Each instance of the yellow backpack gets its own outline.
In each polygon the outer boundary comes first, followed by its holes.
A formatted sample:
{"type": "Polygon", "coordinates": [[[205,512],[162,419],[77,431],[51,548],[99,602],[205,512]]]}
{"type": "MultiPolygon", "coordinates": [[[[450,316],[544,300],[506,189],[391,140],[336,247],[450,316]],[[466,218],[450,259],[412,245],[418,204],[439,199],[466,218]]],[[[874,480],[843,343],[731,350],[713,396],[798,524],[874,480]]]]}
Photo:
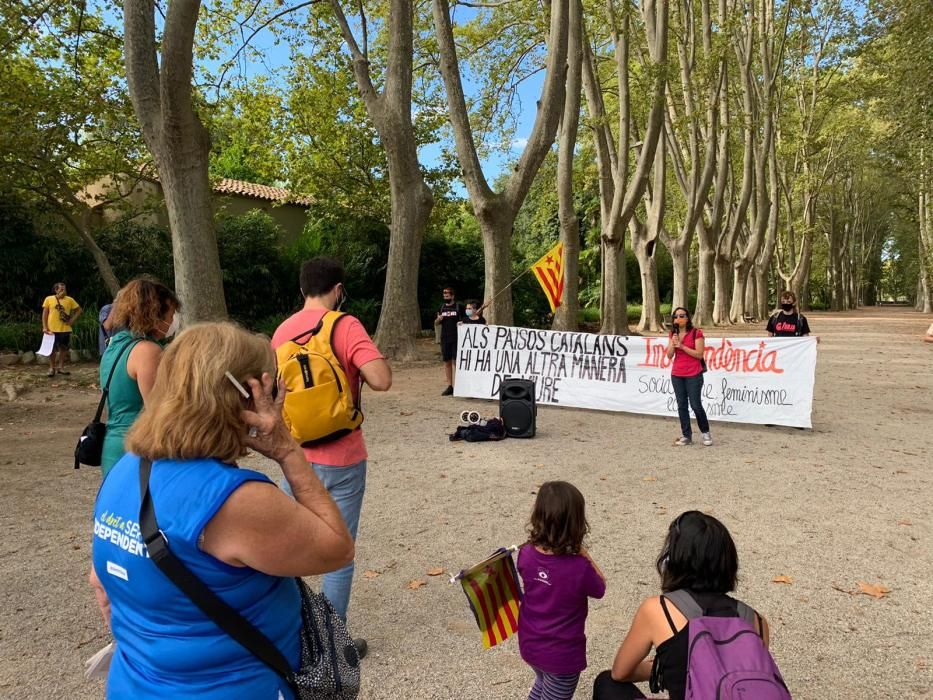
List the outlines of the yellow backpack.
{"type": "Polygon", "coordinates": [[[335,355],[332,344],[333,327],[345,313],[330,311],[325,313],[317,326],[284,343],[276,349],[278,375],[284,382],[286,391],[283,412],[283,419],[294,437],[303,447],[333,441],[359,428],[364,418],[359,406],[354,399],[347,375],[335,355]]]}

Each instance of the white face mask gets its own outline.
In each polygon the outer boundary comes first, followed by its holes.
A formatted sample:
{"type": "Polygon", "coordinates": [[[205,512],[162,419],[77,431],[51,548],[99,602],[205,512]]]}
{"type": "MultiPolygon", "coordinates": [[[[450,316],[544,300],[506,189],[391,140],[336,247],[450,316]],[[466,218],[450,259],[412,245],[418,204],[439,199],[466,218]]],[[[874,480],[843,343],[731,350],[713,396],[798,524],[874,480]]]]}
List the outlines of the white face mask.
{"type": "Polygon", "coordinates": [[[165,338],[170,338],[174,336],[178,331],[181,325],[179,312],[175,312],[173,315],[173,318],[165,334],[165,338]]]}

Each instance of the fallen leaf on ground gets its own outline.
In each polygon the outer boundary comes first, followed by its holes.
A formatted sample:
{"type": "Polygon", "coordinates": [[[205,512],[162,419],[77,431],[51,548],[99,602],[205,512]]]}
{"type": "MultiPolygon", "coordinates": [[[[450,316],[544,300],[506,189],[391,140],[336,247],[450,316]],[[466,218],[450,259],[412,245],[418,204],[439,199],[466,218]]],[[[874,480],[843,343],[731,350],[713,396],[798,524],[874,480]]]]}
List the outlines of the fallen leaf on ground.
{"type": "Polygon", "coordinates": [[[436,567],[428,570],[426,573],[429,576],[439,576],[445,574],[445,569],[441,567],[436,567]]]}
{"type": "Polygon", "coordinates": [[[908,519],[901,519],[897,521],[898,526],[899,525],[908,526],[912,526],[912,521],[908,519]]]}
{"type": "Polygon", "coordinates": [[[876,599],[880,599],[886,597],[891,591],[891,589],[881,584],[870,584],[863,582],[858,582],[858,587],[861,593],[874,597],[876,599]]]}
{"type": "Polygon", "coordinates": [[[773,578],[772,581],[773,583],[788,584],[794,583],[792,577],[784,575],[780,575],[773,578]]]}
{"type": "Polygon", "coordinates": [[[544,464],[542,463],[538,463],[534,465],[536,468],[540,468],[544,467],[544,464]]]}
{"type": "Polygon", "coordinates": [[[838,584],[837,583],[833,583],[832,582],[831,587],[835,590],[846,593],[852,595],[854,592],[848,589],[844,588],[838,584]]]}
{"type": "Polygon", "coordinates": [[[380,576],[382,572],[371,570],[367,570],[363,572],[363,577],[370,579],[380,576]]]}
{"type": "Polygon", "coordinates": [[[642,480],[647,482],[651,482],[656,481],[658,480],[656,476],[644,476],[642,480]]]}
{"type": "Polygon", "coordinates": [[[907,470],[899,469],[894,472],[896,474],[908,474],[908,472],[907,470]]]}
{"type": "Polygon", "coordinates": [[[606,476],[600,476],[599,479],[603,481],[607,480],[608,477],[606,476]]]}
{"type": "Polygon", "coordinates": [[[420,580],[413,580],[408,583],[406,587],[411,590],[416,590],[427,585],[426,581],[420,580]]]}
{"type": "Polygon", "coordinates": [[[399,415],[402,416],[410,416],[414,415],[414,412],[404,411],[400,411],[399,415]]]}

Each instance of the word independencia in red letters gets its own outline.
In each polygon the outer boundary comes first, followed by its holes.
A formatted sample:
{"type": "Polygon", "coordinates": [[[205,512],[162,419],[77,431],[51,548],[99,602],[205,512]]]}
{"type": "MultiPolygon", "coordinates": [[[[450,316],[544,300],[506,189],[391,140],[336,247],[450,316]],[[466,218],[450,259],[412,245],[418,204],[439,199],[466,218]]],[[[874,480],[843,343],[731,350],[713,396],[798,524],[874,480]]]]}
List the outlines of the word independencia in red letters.
{"type": "MultiPolygon", "coordinates": [[[[766,343],[762,341],[757,348],[747,349],[735,347],[728,339],[724,339],[719,347],[706,347],[704,357],[709,370],[739,373],[765,373],[784,374],[784,369],[778,366],[778,349],[766,350],[766,343]]],[[[639,367],[669,368],[673,360],[666,356],[667,341],[662,338],[644,337],[646,354],[644,362],[638,364],[639,367]]]]}

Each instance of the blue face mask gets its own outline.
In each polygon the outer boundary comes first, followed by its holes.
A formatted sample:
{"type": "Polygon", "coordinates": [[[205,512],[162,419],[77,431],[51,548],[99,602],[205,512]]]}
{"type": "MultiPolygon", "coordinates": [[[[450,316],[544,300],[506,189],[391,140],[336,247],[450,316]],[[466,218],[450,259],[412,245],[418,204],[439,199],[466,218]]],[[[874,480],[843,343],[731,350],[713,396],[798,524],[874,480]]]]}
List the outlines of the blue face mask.
{"type": "Polygon", "coordinates": [[[475,310],[469,308],[465,310],[465,313],[467,317],[471,318],[476,314],[475,310]]]}

